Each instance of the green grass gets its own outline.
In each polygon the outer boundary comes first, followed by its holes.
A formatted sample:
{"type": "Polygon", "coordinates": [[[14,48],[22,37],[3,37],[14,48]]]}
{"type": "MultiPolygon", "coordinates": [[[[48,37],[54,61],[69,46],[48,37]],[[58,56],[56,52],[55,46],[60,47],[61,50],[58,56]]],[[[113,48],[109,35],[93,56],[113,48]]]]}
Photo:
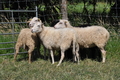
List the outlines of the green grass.
{"type": "MultiPolygon", "coordinates": [[[[0,43],[5,42],[13,42],[13,36],[11,35],[0,35],[0,43]]],[[[0,44],[0,48],[10,48],[14,47],[14,44],[13,43],[9,43],[7,44],[0,44]]],[[[0,54],[11,53],[15,50],[7,49],[9,50],[0,50],[0,54]]]]}
{"type": "MultiPolygon", "coordinates": [[[[32,62],[32,64],[28,64],[28,61],[25,59],[23,59],[19,61],[13,62],[13,58],[14,57],[10,58],[7,56],[1,56],[0,59],[0,79],[3,80],[74,80],[72,79],[79,80],[119,80],[120,78],[120,59],[120,52],[119,37],[112,35],[117,35],[112,33],[111,35],[114,37],[111,37],[106,47],[107,52],[107,56],[106,61],[105,63],[98,62],[90,59],[86,59],[82,61],[81,60],[79,65],[70,61],[63,60],[65,61],[58,67],[56,66],[58,63],[58,61],[56,61],[54,65],[51,64],[50,59],[46,60],[40,59],[35,60],[37,61],[32,62]]],[[[21,58],[19,54],[18,58],[20,59],[21,58]]]]}
{"type": "MultiPolygon", "coordinates": [[[[5,42],[13,42],[11,43],[0,44],[0,48],[14,48],[15,44],[15,43],[17,40],[18,34],[10,34],[6,35],[0,35],[0,43],[5,42]]],[[[0,26],[0,34],[5,33],[13,33],[12,28],[13,27],[9,28],[8,26],[10,25],[4,25],[0,26]],[[4,26],[6,27],[1,27],[4,26]]],[[[19,24],[14,24],[15,28],[14,27],[14,32],[20,32],[21,29],[26,27],[26,25],[24,24],[19,25],[21,24],[17,25],[19,24]]],[[[14,49],[6,49],[8,50],[3,49],[5,50],[0,50],[0,54],[14,53],[14,49]]]]}
{"type": "Polygon", "coordinates": [[[28,62],[23,60],[24,61],[15,62],[15,63],[10,59],[1,58],[2,60],[0,66],[0,79],[3,80],[74,80],[72,79],[79,80],[119,80],[120,76],[120,68],[119,70],[120,64],[120,59],[119,62],[113,61],[112,61],[108,59],[107,60],[105,64],[87,59],[83,61],[82,62],[81,60],[79,65],[75,63],[67,61],[65,61],[58,67],[56,67],[57,63],[57,62],[53,65],[49,62],[51,61],[47,61],[40,59],[39,59],[31,64],[28,64],[28,62]]]}
{"type": "MultiPolygon", "coordinates": [[[[64,60],[62,64],[59,67],[55,66],[59,63],[58,62],[57,60],[53,66],[51,63],[49,58],[48,60],[40,59],[40,58],[32,62],[32,64],[28,64],[28,60],[27,60],[23,58],[27,57],[26,55],[24,56],[18,55],[17,60],[19,61],[13,62],[13,54],[11,57],[7,56],[0,56],[0,79],[3,80],[119,80],[120,78],[120,44],[119,46],[120,37],[118,36],[119,34],[113,29],[109,30],[109,31],[111,35],[110,39],[106,47],[107,54],[106,58],[106,62],[104,63],[98,62],[94,60],[89,59],[81,60],[79,65],[70,61],[68,61],[64,60]]],[[[7,39],[12,39],[9,37],[1,37],[3,38],[7,41],[10,41],[7,39]]],[[[41,52],[43,53],[43,49],[41,52]]]]}

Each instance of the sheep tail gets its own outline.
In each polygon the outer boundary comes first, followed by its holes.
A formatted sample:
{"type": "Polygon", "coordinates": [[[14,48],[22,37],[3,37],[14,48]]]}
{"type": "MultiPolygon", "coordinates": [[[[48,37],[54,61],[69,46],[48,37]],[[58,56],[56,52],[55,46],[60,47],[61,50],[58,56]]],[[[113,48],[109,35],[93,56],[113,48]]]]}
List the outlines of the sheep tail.
{"type": "Polygon", "coordinates": [[[107,41],[109,39],[110,35],[109,31],[106,37],[107,37],[107,41]]]}
{"type": "Polygon", "coordinates": [[[107,42],[108,41],[110,37],[110,34],[107,30],[106,37],[106,44],[107,42]]]}
{"type": "Polygon", "coordinates": [[[73,43],[73,55],[75,55],[75,51],[76,45],[76,38],[74,37],[73,41],[72,45],[73,43]]]}

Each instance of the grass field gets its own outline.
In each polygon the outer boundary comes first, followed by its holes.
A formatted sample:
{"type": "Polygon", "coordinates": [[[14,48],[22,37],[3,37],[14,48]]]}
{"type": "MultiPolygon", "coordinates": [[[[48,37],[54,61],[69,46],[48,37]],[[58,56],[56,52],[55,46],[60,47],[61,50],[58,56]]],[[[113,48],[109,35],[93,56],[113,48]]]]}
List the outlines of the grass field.
{"type": "Polygon", "coordinates": [[[75,80],[94,80],[119,80],[120,78],[120,60],[113,60],[107,59],[106,63],[105,64],[87,59],[83,61],[82,62],[81,60],[79,65],[75,63],[69,61],[65,61],[58,67],[56,67],[57,63],[54,65],[51,64],[50,61],[46,61],[41,59],[37,59],[39,60],[33,62],[32,64],[28,64],[28,62],[23,60],[23,61],[13,63],[12,60],[12,59],[1,58],[2,60],[0,66],[0,79],[3,80],[75,80]]]}
{"type": "MultiPolygon", "coordinates": [[[[28,61],[25,59],[21,59],[20,61],[14,62],[13,61],[13,57],[5,56],[0,56],[0,79],[3,80],[120,80],[120,52],[119,37],[111,37],[106,47],[107,52],[107,56],[106,63],[103,63],[99,62],[89,59],[82,60],[79,65],[68,60],[69,61],[64,60],[64,61],[59,67],[55,66],[58,64],[58,60],[53,66],[51,63],[49,58],[48,60],[40,59],[40,58],[33,62],[31,63],[33,64],[28,64],[28,61]]],[[[19,60],[21,58],[20,55],[18,56],[19,60]]]]}

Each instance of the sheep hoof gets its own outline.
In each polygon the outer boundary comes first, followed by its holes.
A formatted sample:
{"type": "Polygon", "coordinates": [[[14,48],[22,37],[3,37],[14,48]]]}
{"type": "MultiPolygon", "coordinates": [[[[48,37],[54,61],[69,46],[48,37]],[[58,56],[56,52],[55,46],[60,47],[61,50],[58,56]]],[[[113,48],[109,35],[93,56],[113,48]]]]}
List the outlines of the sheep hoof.
{"type": "Polygon", "coordinates": [[[77,63],[77,61],[74,61],[74,63],[77,63]]]}
{"type": "Polygon", "coordinates": [[[54,64],[53,62],[52,65],[54,64]]]}
{"type": "Polygon", "coordinates": [[[60,64],[57,65],[57,66],[58,67],[60,64]]]}
{"type": "Polygon", "coordinates": [[[102,63],[106,63],[104,62],[102,61],[102,63]]]}
{"type": "Polygon", "coordinates": [[[102,60],[102,63],[105,63],[105,60],[102,60]]]}
{"type": "Polygon", "coordinates": [[[31,64],[31,62],[28,63],[31,64]]]}

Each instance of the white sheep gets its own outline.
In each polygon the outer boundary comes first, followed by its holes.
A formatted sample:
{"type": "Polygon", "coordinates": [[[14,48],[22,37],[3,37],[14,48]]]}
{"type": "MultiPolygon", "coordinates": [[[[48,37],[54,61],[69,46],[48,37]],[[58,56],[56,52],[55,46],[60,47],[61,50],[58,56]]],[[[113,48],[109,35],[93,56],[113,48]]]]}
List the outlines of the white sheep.
{"type": "Polygon", "coordinates": [[[72,26],[71,25],[69,21],[67,20],[61,20],[53,27],[57,29],[62,28],[69,28],[67,27],[74,29],[77,33],[76,38],[80,48],[88,48],[97,46],[100,50],[102,53],[102,61],[104,64],[106,57],[106,50],[105,52],[104,48],[108,40],[110,35],[109,36],[109,32],[103,27],[99,26],[93,26],[82,28],[76,28],[72,26]]]}
{"type": "Polygon", "coordinates": [[[36,47],[38,55],[40,55],[40,51],[39,50],[40,46],[40,42],[38,37],[36,33],[32,33],[31,30],[32,29],[26,28],[25,28],[21,30],[19,35],[15,46],[15,51],[16,49],[14,56],[14,60],[16,60],[17,55],[19,52],[20,47],[24,46],[22,47],[27,50],[29,55],[29,63],[31,63],[31,58],[32,52],[35,48],[36,47]]]}
{"type": "Polygon", "coordinates": [[[73,50],[73,54],[75,57],[75,53],[77,56],[77,58],[79,62],[79,58],[78,56],[80,55],[77,55],[79,53],[76,53],[75,52],[76,39],[74,30],[73,30],[70,28],[60,29],[56,29],[48,27],[45,27],[41,21],[40,21],[36,23],[35,24],[31,29],[32,32],[34,33],[38,33],[39,35],[39,37],[45,47],[50,50],[50,52],[52,60],[52,64],[54,64],[54,62],[53,51],[59,49],[61,50],[61,58],[57,66],[59,66],[64,58],[64,52],[69,48],[72,46],[73,50]]]}
{"type": "MultiPolygon", "coordinates": [[[[37,22],[41,21],[38,17],[34,17],[30,19],[29,18],[28,24],[29,22],[29,27],[32,28],[37,22]]],[[[43,44],[44,52],[44,59],[46,59],[46,54],[47,50],[43,44]]],[[[52,27],[47,27],[50,28],[54,28],[52,27]]]]}

